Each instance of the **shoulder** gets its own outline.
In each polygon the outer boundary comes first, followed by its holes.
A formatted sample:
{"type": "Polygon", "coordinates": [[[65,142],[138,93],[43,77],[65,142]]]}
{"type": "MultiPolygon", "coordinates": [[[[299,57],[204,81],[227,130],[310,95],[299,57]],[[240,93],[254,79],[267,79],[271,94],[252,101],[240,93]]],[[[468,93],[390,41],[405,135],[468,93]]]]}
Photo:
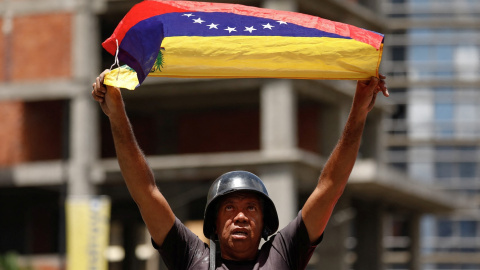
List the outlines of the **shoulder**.
{"type": "Polygon", "coordinates": [[[309,252],[310,249],[315,249],[318,244],[323,240],[323,234],[319,239],[313,243],[310,242],[308,231],[302,217],[302,211],[300,210],[297,215],[289,224],[279,231],[268,240],[276,250],[282,250],[285,252],[300,251],[301,253],[305,252],[309,252]]]}
{"type": "Polygon", "coordinates": [[[287,236],[292,237],[296,237],[300,236],[304,234],[308,234],[307,230],[302,217],[302,211],[300,210],[295,218],[286,226],[277,233],[285,237],[287,236]]]}
{"type": "Polygon", "coordinates": [[[310,243],[308,233],[305,225],[302,219],[301,210],[296,217],[285,227],[274,235],[262,246],[259,260],[264,260],[259,262],[266,265],[270,265],[274,267],[269,269],[304,269],[306,266],[315,248],[317,243],[312,244],[310,243]]]}
{"type": "Polygon", "coordinates": [[[209,246],[201,240],[176,217],[174,224],[168,233],[161,247],[159,246],[152,241],[154,246],[159,252],[164,262],[168,267],[168,269],[208,269],[209,261],[209,246]]]}

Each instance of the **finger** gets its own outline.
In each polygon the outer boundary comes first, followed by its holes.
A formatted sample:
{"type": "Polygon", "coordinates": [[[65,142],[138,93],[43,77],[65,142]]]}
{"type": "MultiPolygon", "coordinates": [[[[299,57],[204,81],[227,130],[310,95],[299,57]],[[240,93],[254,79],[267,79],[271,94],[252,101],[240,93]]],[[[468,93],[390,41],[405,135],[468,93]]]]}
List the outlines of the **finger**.
{"type": "Polygon", "coordinates": [[[369,87],[370,85],[371,89],[375,89],[377,88],[379,83],[379,79],[375,77],[372,77],[368,85],[369,87]]]}
{"type": "Polygon", "coordinates": [[[92,90],[92,96],[94,99],[96,101],[100,103],[102,103],[104,100],[104,98],[99,96],[95,94],[95,90],[92,90]]]}
{"type": "Polygon", "coordinates": [[[385,97],[388,97],[389,95],[388,89],[385,81],[386,77],[385,75],[381,74],[379,74],[379,78],[381,79],[380,82],[380,87],[382,88],[380,88],[382,92],[385,97]]]}
{"type": "Polygon", "coordinates": [[[386,97],[390,96],[389,95],[389,94],[385,81],[381,80],[378,86],[379,90],[382,91],[383,95],[386,97]]]}
{"type": "Polygon", "coordinates": [[[385,97],[389,97],[389,92],[387,88],[386,88],[382,90],[383,94],[385,97]]]}
{"type": "Polygon", "coordinates": [[[364,84],[364,85],[368,85],[370,81],[371,80],[360,80],[357,82],[364,84]]]}
{"type": "Polygon", "coordinates": [[[105,95],[102,93],[94,90],[93,89],[92,94],[94,97],[95,98],[99,98],[104,99],[105,95]]]}
{"type": "Polygon", "coordinates": [[[97,83],[95,83],[97,82],[93,83],[92,88],[93,89],[92,94],[93,92],[96,96],[98,92],[97,85],[97,83]]]}
{"type": "Polygon", "coordinates": [[[107,90],[105,86],[104,88],[103,82],[102,84],[101,79],[102,78],[98,77],[96,79],[96,87],[97,91],[102,93],[106,93],[107,90]]]}
{"type": "Polygon", "coordinates": [[[92,94],[92,95],[96,95],[95,96],[103,99],[105,96],[105,92],[102,92],[98,86],[98,84],[96,81],[92,86],[93,89],[92,94]]]}
{"type": "Polygon", "coordinates": [[[373,109],[374,106],[376,101],[377,95],[378,92],[374,94],[370,103],[368,107],[368,109],[369,111],[373,109]]]}
{"type": "Polygon", "coordinates": [[[366,86],[370,86],[376,87],[376,85],[374,86],[375,82],[374,80],[378,80],[377,81],[379,80],[375,77],[372,77],[368,80],[358,80],[358,83],[360,83],[366,86]],[[373,84],[372,83],[373,82],[373,84]]]}
{"type": "Polygon", "coordinates": [[[99,77],[101,84],[102,86],[103,84],[104,78],[106,74],[110,72],[110,69],[105,69],[99,76],[99,77]]]}

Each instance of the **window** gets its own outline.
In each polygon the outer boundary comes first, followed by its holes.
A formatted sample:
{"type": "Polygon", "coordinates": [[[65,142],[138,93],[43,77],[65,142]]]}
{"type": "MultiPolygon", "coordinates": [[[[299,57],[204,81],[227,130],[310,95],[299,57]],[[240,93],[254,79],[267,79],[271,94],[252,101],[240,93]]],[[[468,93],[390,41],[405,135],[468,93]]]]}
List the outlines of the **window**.
{"type": "Polygon", "coordinates": [[[476,221],[461,221],[459,222],[460,232],[460,236],[463,237],[476,237],[477,233],[477,226],[478,222],[476,221]]]}
{"type": "Polygon", "coordinates": [[[435,120],[440,121],[452,120],[454,115],[454,104],[452,103],[436,103],[435,106],[435,120]]]}
{"type": "Polygon", "coordinates": [[[437,162],[435,165],[435,177],[440,181],[448,181],[448,183],[450,179],[454,177],[455,173],[454,165],[452,163],[444,162],[437,162]]]}
{"type": "Polygon", "coordinates": [[[416,62],[424,62],[429,61],[430,57],[429,58],[429,53],[430,49],[429,46],[423,45],[418,45],[416,46],[411,46],[410,48],[409,61],[416,62]]]}
{"type": "Polygon", "coordinates": [[[404,46],[392,46],[392,60],[395,61],[404,61],[405,59],[406,51],[405,53],[406,49],[404,46]]]}
{"type": "Polygon", "coordinates": [[[453,88],[443,87],[434,88],[434,97],[435,101],[434,108],[435,134],[438,137],[452,137],[454,134],[454,122],[453,122],[455,114],[454,99],[453,100],[454,95],[453,88]]]}
{"type": "Polygon", "coordinates": [[[451,62],[453,59],[453,47],[448,45],[436,45],[435,48],[434,55],[435,59],[439,60],[440,61],[446,61],[451,62]]]}
{"type": "Polygon", "coordinates": [[[454,126],[453,122],[454,114],[454,103],[447,103],[443,102],[441,103],[436,103],[434,106],[435,131],[436,136],[441,137],[452,137],[454,134],[454,126]]]}
{"type": "Polygon", "coordinates": [[[462,270],[476,270],[480,269],[480,264],[462,264],[461,267],[462,270]]]}
{"type": "Polygon", "coordinates": [[[462,178],[474,178],[476,175],[476,163],[472,162],[462,162],[464,163],[459,163],[459,176],[462,178]]]}
{"type": "Polygon", "coordinates": [[[453,236],[454,232],[454,222],[448,219],[441,219],[437,221],[437,236],[442,237],[448,237],[453,236]]]}

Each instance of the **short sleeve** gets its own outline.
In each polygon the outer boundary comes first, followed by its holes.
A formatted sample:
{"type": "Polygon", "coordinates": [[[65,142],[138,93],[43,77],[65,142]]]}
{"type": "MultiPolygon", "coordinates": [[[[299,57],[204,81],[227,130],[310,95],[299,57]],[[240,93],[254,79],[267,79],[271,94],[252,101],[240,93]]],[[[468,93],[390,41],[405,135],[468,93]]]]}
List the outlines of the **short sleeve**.
{"type": "Polygon", "coordinates": [[[313,244],[310,243],[308,232],[302,218],[300,211],[295,219],[291,221],[288,225],[276,234],[272,242],[272,246],[281,256],[289,266],[292,269],[305,269],[316,247],[323,239],[323,235],[313,244]]]}
{"type": "Polygon", "coordinates": [[[177,218],[176,219],[174,225],[167,235],[161,247],[160,247],[152,240],[153,247],[158,250],[164,262],[169,269],[191,269],[194,265],[198,265],[198,269],[208,269],[209,261],[209,249],[207,244],[202,241],[192,232],[177,218]]]}

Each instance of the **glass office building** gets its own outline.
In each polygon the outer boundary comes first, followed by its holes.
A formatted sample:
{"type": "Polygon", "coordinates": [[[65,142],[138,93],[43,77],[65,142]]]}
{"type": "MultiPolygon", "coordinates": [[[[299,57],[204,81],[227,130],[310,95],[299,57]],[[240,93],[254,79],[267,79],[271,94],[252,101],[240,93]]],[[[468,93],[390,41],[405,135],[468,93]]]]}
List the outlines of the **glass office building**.
{"type": "MultiPolygon", "coordinates": [[[[387,46],[382,69],[389,77],[388,82],[394,109],[390,119],[385,122],[385,128],[388,133],[388,162],[414,178],[435,184],[439,189],[464,196],[471,202],[469,208],[459,210],[449,216],[429,215],[422,218],[421,227],[421,267],[426,270],[435,269],[480,269],[480,143],[480,0],[381,0],[381,8],[388,19],[388,25],[392,32],[385,41],[387,46]]],[[[388,265],[388,269],[400,269],[398,265],[388,265]]]]}

